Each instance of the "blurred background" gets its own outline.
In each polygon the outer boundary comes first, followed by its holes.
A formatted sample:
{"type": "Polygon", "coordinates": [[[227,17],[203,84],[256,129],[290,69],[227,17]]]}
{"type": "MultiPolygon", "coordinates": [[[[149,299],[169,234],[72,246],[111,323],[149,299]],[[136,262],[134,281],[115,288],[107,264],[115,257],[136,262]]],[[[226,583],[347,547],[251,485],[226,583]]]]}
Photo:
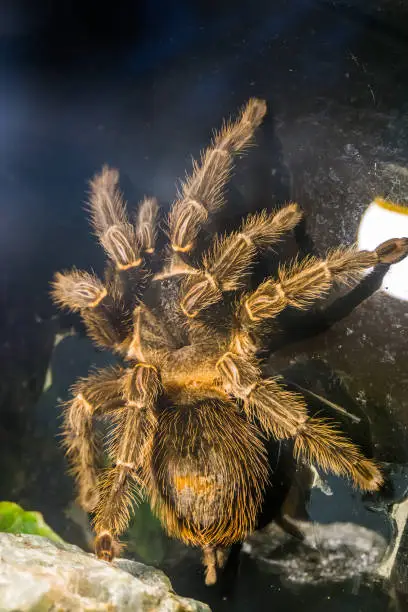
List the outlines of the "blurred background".
{"type": "MultiPolygon", "coordinates": [[[[72,267],[101,270],[104,256],[91,235],[84,209],[88,180],[106,162],[120,169],[125,196],[132,206],[145,195],[156,195],[165,211],[174,198],[176,179],[190,169],[191,161],[208,142],[212,129],[253,95],[267,99],[268,115],[252,154],[240,160],[229,190],[229,206],[220,217],[220,224],[230,224],[246,211],[281,205],[288,199],[297,199],[307,213],[306,225],[287,249],[323,254],[329,247],[356,241],[362,217],[375,196],[391,197],[405,207],[408,202],[408,4],[403,0],[302,0],[190,2],[186,0],[123,2],[0,0],[0,497],[42,512],[48,523],[66,540],[87,547],[88,521],[73,504],[75,496],[58,443],[59,401],[67,398],[69,385],[93,365],[104,365],[111,357],[92,348],[75,317],[57,314],[49,299],[49,282],[56,270],[72,267]]],[[[321,522],[337,521],[363,524],[393,544],[396,532],[393,511],[403,503],[408,491],[408,436],[407,302],[380,289],[383,279],[376,276],[349,297],[344,295],[306,321],[283,322],[268,363],[272,372],[284,372],[288,380],[360,414],[360,423],[351,433],[367,445],[386,468],[391,483],[383,496],[367,503],[336,479],[330,480],[336,498],[318,490],[312,495],[310,515],[321,522]]],[[[238,595],[229,609],[282,609],[289,602],[315,610],[374,610],[405,609],[408,538],[402,520],[396,559],[387,584],[349,582],[290,586],[257,562],[266,552],[244,556],[238,595]]],[[[146,509],[140,514],[157,546],[153,555],[148,543],[133,546],[134,557],[164,566],[179,593],[210,601],[214,611],[221,605],[215,594],[201,587],[200,560],[165,541],[146,509]]]]}

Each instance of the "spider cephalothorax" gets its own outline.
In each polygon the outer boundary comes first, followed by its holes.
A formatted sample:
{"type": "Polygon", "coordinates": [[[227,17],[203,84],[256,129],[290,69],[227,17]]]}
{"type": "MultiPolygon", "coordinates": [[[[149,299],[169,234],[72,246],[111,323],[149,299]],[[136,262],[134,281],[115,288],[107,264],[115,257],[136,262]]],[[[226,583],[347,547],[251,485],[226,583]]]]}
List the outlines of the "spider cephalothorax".
{"type": "Polygon", "coordinates": [[[376,490],[383,480],[376,464],[368,458],[331,423],[309,416],[303,396],[284,389],[276,378],[263,378],[257,353],[262,347],[262,327],[288,306],[306,309],[338,282],[349,283],[377,263],[396,263],[408,253],[408,238],[389,240],[371,252],[343,246],[330,252],[324,260],[312,257],[284,266],[251,292],[245,287],[253,259],[298,223],[303,213],[293,202],[272,213],[264,211],[246,217],[237,232],[217,237],[200,258],[196,254],[196,243],[211,214],[224,205],[224,188],[233,167],[233,156],[247,148],[267,109],[263,101],[251,98],[236,120],[225,123],[184,183],[168,217],[169,243],[158,257],[155,253],[158,206],[153,198],[143,200],[133,221],[129,219],[118,186],[118,172],[105,167],[91,182],[90,210],[93,227],[109,259],[104,282],[94,275],[76,270],[56,275],[52,292],[57,303],[80,312],[91,339],[123,356],[125,365],[96,372],[77,382],[65,411],[65,442],[79,486],[79,499],[84,508],[94,512],[97,555],[111,561],[119,547],[117,538],[127,527],[133,502],[141,494],[146,496],[169,534],[203,549],[208,583],[214,583],[222,549],[242,539],[254,529],[268,479],[265,440],[293,438],[295,458],[349,478],[362,490],[376,490]],[[112,423],[107,447],[110,467],[99,469],[100,444],[94,429],[94,419],[100,417],[112,423]]]}

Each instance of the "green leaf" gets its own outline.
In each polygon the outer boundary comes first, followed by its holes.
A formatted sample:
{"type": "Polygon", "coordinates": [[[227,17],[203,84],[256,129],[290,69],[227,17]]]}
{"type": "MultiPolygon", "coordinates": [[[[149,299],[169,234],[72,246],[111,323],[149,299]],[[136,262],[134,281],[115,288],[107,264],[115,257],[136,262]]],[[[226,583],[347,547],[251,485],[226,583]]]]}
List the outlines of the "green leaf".
{"type": "Polygon", "coordinates": [[[26,534],[39,535],[47,538],[55,542],[63,543],[63,541],[45,522],[41,513],[32,511],[25,511],[16,503],[4,501],[0,503],[0,531],[18,534],[26,534]]]}

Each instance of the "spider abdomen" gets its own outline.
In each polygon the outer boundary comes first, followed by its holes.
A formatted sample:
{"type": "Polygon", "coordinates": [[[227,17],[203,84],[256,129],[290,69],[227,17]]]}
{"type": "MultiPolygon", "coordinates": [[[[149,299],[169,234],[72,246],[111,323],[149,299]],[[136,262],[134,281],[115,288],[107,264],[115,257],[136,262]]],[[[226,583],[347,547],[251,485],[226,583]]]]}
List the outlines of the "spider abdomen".
{"type": "Polygon", "coordinates": [[[159,417],[157,431],[152,445],[150,482],[148,488],[153,507],[170,535],[181,538],[187,543],[201,546],[212,545],[227,545],[244,538],[247,533],[253,530],[261,504],[268,472],[265,448],[253,425],[248,422],[237,405],[225,400],[206,398],[193,405],[166,408],[159,417]]]}

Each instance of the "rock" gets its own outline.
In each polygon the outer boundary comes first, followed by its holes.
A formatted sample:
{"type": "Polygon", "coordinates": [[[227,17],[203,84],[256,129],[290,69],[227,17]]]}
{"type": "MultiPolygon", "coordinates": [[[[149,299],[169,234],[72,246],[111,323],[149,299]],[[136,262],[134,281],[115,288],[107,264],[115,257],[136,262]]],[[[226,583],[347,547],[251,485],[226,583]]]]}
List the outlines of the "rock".
{"type": "Polygon", "coordinates": [[[267,564],[270,571],[277,573],[286,581],[291,583],[316,585],[330,582],[335,583],[359,577],[374,578],[386,553],[387,543],[381,535],[362,526],[349,523],[320,524],[316,523],[296,522],[303,535],[303,541],[297,541],[287,536],[274,524],[250,536],[244,546],[245,552],[267,564]]]}
{"type": "Polygon", "coordinates": [[[163,572],[136,562],[124,559],[117,560],[114,565],[96,559],[94,555],[85,553],[76,546],[54,542],[40,536],[0,533],[0,612],[20,612],[61,610],[68,612],[137,612],[141,611],[158,612],[209,612],[208,606],[190,599],[177,596],[173,591],[169,580],[163,572]]]}

